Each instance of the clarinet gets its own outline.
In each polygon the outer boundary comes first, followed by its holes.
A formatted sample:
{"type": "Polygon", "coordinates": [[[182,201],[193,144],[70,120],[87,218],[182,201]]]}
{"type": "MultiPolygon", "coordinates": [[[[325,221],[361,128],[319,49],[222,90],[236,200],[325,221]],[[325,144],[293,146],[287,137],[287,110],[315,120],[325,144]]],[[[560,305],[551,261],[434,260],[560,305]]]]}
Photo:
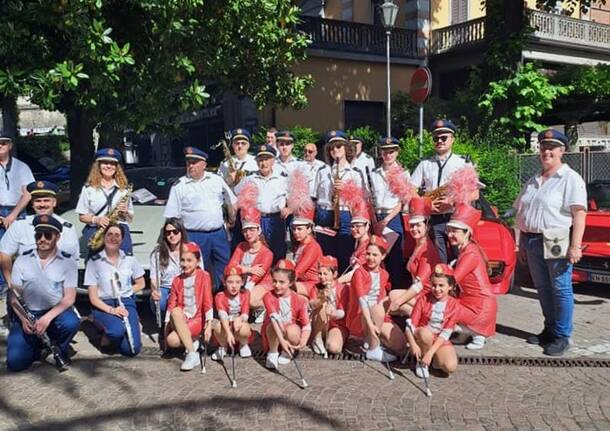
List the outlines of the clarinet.
{"type": "MultiPolygon", "coordinates": [[[[61,372],[68,370],[68,366],[59,349],[55,343],[53,343],[46,331],[38,336],[44,347],[52,353],[57,369],[61,372]]],[[[11,290],[22,310],[25,317],[31,326],[35,326],[38,319],[36,317],[31,311],[21,296],[16,290],[11,290]]]]}
{"type": "MultiPolygon", "coordinates": [[[[155,258],[156,264],[156,278],[157,290],[161,295],[161,285],[160,283],[161,281],[159,263],[159,248],[157,247],[155,258]]],[[[162,324],[161,317],[160,300],[155,301],[155,314],[157,325],[161,332],[162,324]]],[[[152,253],[155,253],[154,249],[152,253]]]]}
{"type": "MultiPolygon", "coordinates": [[[[120,294],[120,290],[121,284],[118,272],[115,271],[111,280],[112,287],[113,291],[113,295],[116,296],[119,306],[124,307],[120,294]]],[[[123,316],[122,318],[126,331],[129,346],[131,354],[135,354],[135,345],[132,332],[131,324],[130,324],[128,316],[123,316]]]]}
{"type": "Polygon", "coordinates": [[[371,176],[371,174],[369,166],[366,166],[365,169],[366,174],[368,183],[369,183],[369,199],[373,208],[373,210],[376,215],[377,207],[377,202],[376,195],[373,182],[371,176]]]}
{"type": "MultiPolygon", "coordinates": [[[[333,200],[332,198],[333,210],[334,216],[333,229],[338,231],[340,228],[340,195],[338,191],[334,188],[333,200]]],[[[340,179],[339,172],[339,160],[338,157],[335,161],[335,165],[336,167],[334,179],[336,181],[340,179]]]]}

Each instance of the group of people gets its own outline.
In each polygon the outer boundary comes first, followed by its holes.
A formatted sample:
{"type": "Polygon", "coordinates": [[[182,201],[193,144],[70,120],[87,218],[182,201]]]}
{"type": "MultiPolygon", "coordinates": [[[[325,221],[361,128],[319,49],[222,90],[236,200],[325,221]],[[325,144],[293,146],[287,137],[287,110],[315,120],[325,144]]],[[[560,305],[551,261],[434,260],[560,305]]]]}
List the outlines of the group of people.
{"type": "MultiPolygon", "coordinates": [[[[200,365],[200,343],[218,345],[212,359],[222,359],[228,352],[249,358],[254,332],[251,324],[262,323],[260,333],[270,369],[290,362],[295,352],[309,345],[316,354],[340,353],[349,338],[359,339],[368,359],[390,363],[410,351],[418,358],[417,376],[427,377],[430,364],[450,374],[457,368],[457,357],[450,338],[456,330],[472,335],[466,349],[481,349],[495,332],[497,305],[489,280],[486,255],[474,238],[482,213],[472,206],[481,185],[472,164],[452,151],[456,128],[449,120],[436,120],[430,126],[437,154],[421,161],[411,175],[398,163],[399,141],[389,136],[378,141],[379,164],[362,151],[363,139],[337,130],[327,133],[324,149],[326,163],[318,159],[316,144],[306,144],[304,161],[293,156],[294,137],[290,131],[272,131],[263,145],[250,154],[251,135],[245,128],[231,131],[232,157],[222,163],[217,174],[206,170],[208,155],[199,148],[185,147],[186,174],[172,186],[164,213],[165,221],[150,257],[151,308],[157,317],[162,349],[185,348],[184,371],[200,365]],[[404,329],[396,323],[398,315],[407,320],[404,329]]],[[[24,370],[45,353],[40,338],[47,334],[65,357],[80,323],[73,307],[77,283],[78,236],[73,226],[54,213],[57,187],[49,182],[34,180],[28,167],[10,155],[12,140],[0,137],[0,164],[3,168],[0,261],[4,278],[23,301],[9,300],[10,329],[6,361],[10,370],[24,370]],[[30,199],[35,215],[20,220],[30,199]],[[37,319],[28,319],[27,310],[37,319]]],[[[568,283],[571,264],[579,260],[587,198],[582,179],[560,160],[568,141],[561,133],[551,129],[540,134],[542,175],[531,180],[515,202],[518,226],[522,230],[520,255],[527,255],[545,317],[544,332],[530,341],[542,344],[547,354],[563,354],[572,328],[568,289],[556,289],[568,283]],[[547,231],[552,228],[561,233],[573,224],[565,249],[545,251],[547,231]]],[[[119,151],[109,148],[99,150],[76,207],[87,240],[97,233],[104,235],[101,249],[88,252],[84,280],[92,310],[90,319],[99,330],[101,346],[135,357],[142,347],[139,320],[133,294],[145,287],[144,270],[132,254],[129,224],[135,215],[119,151]]]]}

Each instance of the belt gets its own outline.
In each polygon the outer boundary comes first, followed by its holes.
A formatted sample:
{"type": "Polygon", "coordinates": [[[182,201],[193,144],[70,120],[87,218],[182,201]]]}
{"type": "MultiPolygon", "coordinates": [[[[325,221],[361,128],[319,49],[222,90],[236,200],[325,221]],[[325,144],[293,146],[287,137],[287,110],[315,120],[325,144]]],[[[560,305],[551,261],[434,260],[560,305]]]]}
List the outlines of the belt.
{"type": "MultiPolygon", "coordinates": [[[[318,205],[317,208],[320,209],[328,211],[334,211],[334,208],[330,206],[324,205],[318,205]]],[[[341,205],[339,208],[340,211],[349,211],[349,207],[341,205]]]]}
{"type": "Polygon", "coordinates": [[[524,235],[529,238],[538,238],[542,236],[542,234],[540,233],[522,232],[520,232],[524,235]]]}
{"type": "Polygon", "coordinates": [[[225,227],[223,226],[220,227],[215,229],[207,230],[200,230],[188,229],[186,230],[192,232],[207,233],[211,233],[219,231],[225,227]]]}
{"type": "Polygon", "coordinates": [[[432,214],[431,217],[431,221],[436,224],[449,221],[451,219],[452,213],[447,213],[443,214],[432,214]]]}
{"type": "Polygon", "coordinates": [[[280,214],[279,210],[278,212],[266,213],[261,213],[261,217],[266,218],[279,216],[280,214]]]}

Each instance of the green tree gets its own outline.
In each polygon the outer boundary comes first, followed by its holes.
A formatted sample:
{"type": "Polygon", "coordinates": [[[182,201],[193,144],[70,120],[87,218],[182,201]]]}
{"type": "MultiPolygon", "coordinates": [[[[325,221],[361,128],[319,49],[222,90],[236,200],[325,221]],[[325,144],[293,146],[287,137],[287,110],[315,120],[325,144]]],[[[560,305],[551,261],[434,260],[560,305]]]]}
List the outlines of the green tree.
{"type": "Polygon", "coordinates": [[[30,95],[34,102],[47,109],[58,109],[66,114],[71,148],[73,180],[71,189],[76,192],[83,180],[92,155],[92,131],[95,126],[110,136],[126,128],[160,130],[177,127],[183,114],[202,108],[209,98],[204,83],[214,81],[224,89],[252,98],[260,107],[267,103],[298,108],[306,103],[305,90],[311,83],[311,77],[294,75],[291,65],[304,58],[308,39],[294,29],[298,19],[298,8],[283,0],[192,0],[181,2],[162,0],[103,1],[99,0],[31,0],[3,2],[0,11],[0,28],[11,26],[18,28],[24,36],[36,41],[34,55],[24,48],[9,69],[1,67],[6,76],[12,76],[16,93],[30,95]]]}

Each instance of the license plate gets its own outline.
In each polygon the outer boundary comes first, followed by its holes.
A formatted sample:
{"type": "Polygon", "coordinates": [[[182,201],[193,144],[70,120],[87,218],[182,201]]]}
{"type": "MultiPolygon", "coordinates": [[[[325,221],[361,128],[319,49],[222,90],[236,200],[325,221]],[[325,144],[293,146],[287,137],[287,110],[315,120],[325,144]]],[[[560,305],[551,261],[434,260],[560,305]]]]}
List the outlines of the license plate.
{"type": "Polygon", "coordinates": [[[599,283],[610,284],[610,275],[592,273],[591,275],[590,273],[590,280],[593,282],[599,283]]]}

